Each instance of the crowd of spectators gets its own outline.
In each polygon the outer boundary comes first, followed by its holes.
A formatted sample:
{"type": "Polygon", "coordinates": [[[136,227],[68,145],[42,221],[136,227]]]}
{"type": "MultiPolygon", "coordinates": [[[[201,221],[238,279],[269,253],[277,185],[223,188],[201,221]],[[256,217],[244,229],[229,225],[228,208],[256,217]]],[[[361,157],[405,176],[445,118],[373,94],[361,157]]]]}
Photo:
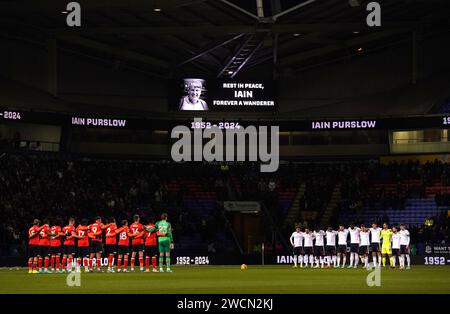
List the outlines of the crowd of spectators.
{"type": "MultiPolygon", "coordinates": [[[[97,215],[130,220],[133,214],[140,213],[144,222],[150,217],[155,217],[163,211],[168,211],[177,234],[198,234],[203,241],[208,244],[208,251],[216,252],[221,242],[214,239],[217,231],[231,227],[220,207],[221,202],[227,200],[263,201],[268,213],[263,222],[265,234],[261,240],[272,239],[273,244],[281,239],[273,239],[277,226],[281,226],[284,219],[280,206],[279,193],[291,189],[297,190],[301,184],[305,183],[305,194],[300,200],[300,211],[318,211],[317,220],[326,207],[336,184],[341,183],[341,198],[338,211],[357,211],[377,205],[394,209],[402,208],[406,198],[423,196],[425,188],[438,179],[445,186],[450,186],[450,164],[437,161],[423,164],[416,162],[381,164],[377,162],[303,163],[282,163],[276,173],[261,173],[257,163],[214,164],[198,163],[194,167],[189,163],[129,161],[69,158],[43,153],[22,155],[3,154],[0,158],[0,214],[4,218],[0,224],[0,250],[7,244],[8,254],[14,254],[23,249],[27,239],[27,231],[33,218],[63,218],[74,217],[91,219],[97,215]],[[169,191],[169,182],[176,177],[190,177],[200,184],[202,191],[216,192],[217,204],[208,218],[201,217],[184,206],[183,200],[189,193],[188,187],[181,185],[177,191],[169,191]],[[391,182],[397,184],[396,192],[388,192],[372,188],[374,182],[391,182]],[[409,187],[404,183],[404,179],[416,179],[419,183],[409,187]]],[[[448,239],[448,218],[435,216],[433,227],[419,226],[414,231],[417,239],[425,241],[440,241],[448,239]]],[[[436,204],[448,207],[450,200],[449,194],[436,194],[436,204]]],[[[315,227],[320,220],[304,221],[305,226],[315,227]]],[[[389,216],[378,217],[381,222],[389,222],[389,216]]]]}

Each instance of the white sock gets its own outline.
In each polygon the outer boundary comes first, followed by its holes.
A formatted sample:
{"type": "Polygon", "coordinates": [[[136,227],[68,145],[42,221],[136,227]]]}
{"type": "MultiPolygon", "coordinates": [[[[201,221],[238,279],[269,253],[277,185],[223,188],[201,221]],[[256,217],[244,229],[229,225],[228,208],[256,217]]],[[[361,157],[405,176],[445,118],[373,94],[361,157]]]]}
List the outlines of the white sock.
{"type": "Polygon", "coordinates": [[[375,256],[377,255],[373,256],[373,262],[375,268],[378,264],[377,261],[377,256],[375,256]]]}
{"type": "Polygon", "coordinates": [[[316,257],[314,257],[315,263],[317,268],[318,266],[319,268],[319,259],[316,257]]]}
{"type": "Polygon", "coordinates": [[[300,266],[303,267],[303,257],[304,256],[300,255],[299,254],[300,266]]]}
{"type": "Polygon", "coordinates": [[[392,266],[395,267],[396,267],[396,256],[392,256],[392,266]]]}
{"type": "Polygon", "coordinates": [[[342,266],[345,266],[346,262],[346,255],[343,256],[343,261],[342,266]]]}
{"type": "Polygon", "coordinates": [[[378,255],[378,266],[381,266],[381,262],[382,258],[381,255],[378,255]]]}
{"type": "Polygon", "coordinates": [[[303,258],[305,266],[306,268],[308,265],[308,256],[306,255],[304,255],[304,258],[303,258]]]}
{"type": "Polygon", "coordinates": [[[367,256],[364,257],[365,268],[369,267],[368,266],[369,261],[369,257],[367,256]]]}
{"type": "Polygon", "coordinates": [[[324,259],[321,255],[320,260],[321,268],[325,267],[324,266],[324,259]]]}
{"type": "Polygon", "coordinates": [[[294,255],[294,266],[297,267],[297,262],[298,256],[294,255]]]}
{"type": "Polygon", "coordinates": [[[405,256],[406,255],[402,254],[399,259],[400,267],[404,267],[405,256]]]}
{"type": "Polygon", "coordinates": [[[409,268],[411,263],[409,262],[411,262],[410,255],[408,254],[406,254],[407,267],[408,266],[409,268]]]}
{"type": "Polygon", "coordinates": [[[331,262],[332,258],[331,256],[326,256],[327,266],[330,267],[331,266],[331,262]]]}
{"type": "Polygon", "coordinates": [[[340,258],[340,256],[341,255],[337,256],[337,267],[341,266],[340,265],[341,256],[340,258]]]}
{"type": "Polygon", "coordinates": [[[335,254],[332,258],[334,266],[335,268],[337,265],[337,257],[335,254]]]}
{"type": "Polygon", "coordinates": [[[312,267],[314,263],[314,259],[313,255],[311,255],[309,256],[309,260],[311,267],[312,267]]]}
{"type": "Polygon", "coordinates": [[[359,261],[358,254],[356,253],[354,253],[354,264],[355,262],[354,266],[357,267],[359,263],[359,261]]]}
{"type": "Polygon", "coordinates": [[[350,262],[349,266],[351,267],[353,264],[354,258],[354,254],[352,251],[350,254],[350,262]]]}

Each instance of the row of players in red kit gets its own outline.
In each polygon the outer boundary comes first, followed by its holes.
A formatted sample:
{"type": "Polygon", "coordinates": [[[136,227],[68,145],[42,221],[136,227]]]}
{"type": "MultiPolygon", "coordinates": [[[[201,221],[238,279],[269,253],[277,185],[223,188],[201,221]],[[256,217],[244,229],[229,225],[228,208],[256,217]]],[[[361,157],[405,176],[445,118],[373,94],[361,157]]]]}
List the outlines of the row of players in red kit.
{"type": "Polygon", "coordinates": [[[55,224],[51,226],[48,219],[44,219],[42,226],[38,219],[33,220],[33,225],[29,230],[29,256],[28,263],[29,273],[46,273],[72,271],[80,272],[82,267],[88,272],[94,270],[101,271],[101,259],[103,251],[103,235],[105,239],[105,246],[108,263],[108,272],[114,272],[114,261],[117,256],[117,271],[126,272],[128,267],[131,240],[131,271],[134,271],[136,254],[139,260],[140,271],[144,271],[144,251],[145,253],[145,271],[150,273],[150,259],[152,263],[153,272],[158,272],[156,268],[157,248],[157,233],[146,230],[154,228],[154,223],[151,219],[146,226],[142,225],[138,215],[134,215],[132,224],[128,226],[128,220],[121,220],[121,227],[117,227],[114,217],[109,220],[108,224],[102,224],[102,217],[96,217],[95,222],[91,224],[85,219],[75,228],[75,218],[70,218],[67,226],[61,228],[62,222],[59,218],[55,220],[55,224]]]}

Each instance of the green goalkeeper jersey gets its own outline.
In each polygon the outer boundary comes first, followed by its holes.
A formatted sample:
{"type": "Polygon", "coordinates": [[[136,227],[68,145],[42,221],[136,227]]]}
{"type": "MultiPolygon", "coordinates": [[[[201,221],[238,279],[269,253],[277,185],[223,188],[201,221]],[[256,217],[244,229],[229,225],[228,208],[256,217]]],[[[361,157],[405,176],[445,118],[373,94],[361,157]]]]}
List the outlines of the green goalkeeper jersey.
{"type": "Polygon", "coordinates": [[[161,242],[169,240],[171,243],[173,240],[172,233],[171,224],[165,220],[162,220],[157,222],[156,221],[155,228],[152,229],[154,230],[149,230],[150,232],[155,230],[156,228],[158,235],[158,241],[161,242]]]}

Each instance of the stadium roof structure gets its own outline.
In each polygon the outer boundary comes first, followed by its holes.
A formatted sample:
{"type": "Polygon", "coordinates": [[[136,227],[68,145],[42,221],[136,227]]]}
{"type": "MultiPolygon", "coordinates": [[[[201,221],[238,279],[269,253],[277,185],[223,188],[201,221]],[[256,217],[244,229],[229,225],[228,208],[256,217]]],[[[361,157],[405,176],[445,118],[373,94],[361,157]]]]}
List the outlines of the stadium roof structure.
{"type": "Polygon", "coordinates": [[[51,39],[62,49],[88,56],[105,62],[105,55],[109,57],[108,62],[163,78],[194,72],[210,77],[234,77],[255,66],[267,67],[273,70],[274,77],[295,73],[304,69],[354,57],[359,46],[364,46],[365,51],[380,50],[405,40],[410,40],[413,33],[419,40],[449,31],[448,1],[432,0],[382,0],[382,27],[368,27],[366,23],[368,0],[176,0],[101,0],[79,1],[82,7],[82,27],[67,27],[65,2],[52,0],[26,1],[20,0],[0,0],[0,36],[8,38],[22,40],[44,46],[51,39]]]}

